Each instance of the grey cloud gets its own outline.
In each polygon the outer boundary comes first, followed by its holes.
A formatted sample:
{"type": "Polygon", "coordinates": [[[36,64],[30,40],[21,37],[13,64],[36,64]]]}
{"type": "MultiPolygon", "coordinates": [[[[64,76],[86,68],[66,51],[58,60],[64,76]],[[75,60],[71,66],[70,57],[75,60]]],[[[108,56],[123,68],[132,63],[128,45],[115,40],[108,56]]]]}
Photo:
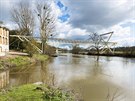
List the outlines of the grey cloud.
{"type": "Polygon", "coordinates": [[[98,29],[106,28],[116,24],[125,20],[133,17],[134,16],[133,13],[133,0],[128,0],[126,4],[117,5],[117,3],[121,3],[121,1],[118,2],[118,0],[69,0],[67,3],[68,6],[71,12],[71,14],[70,23],[75,27],[88,29],[86,30],[90,31],[94,31],[98,29]]]}
{"type": "Polygon", "coordinates": [[[20,1],[26,3],[26,4],[29,3],[33,2],[34,0],[29,1],[31,0],[0,0],[0,21],[6,22],[11,21],[10,10],[11,12],[12,7],[16,7],[16,6],[20,1]]]}

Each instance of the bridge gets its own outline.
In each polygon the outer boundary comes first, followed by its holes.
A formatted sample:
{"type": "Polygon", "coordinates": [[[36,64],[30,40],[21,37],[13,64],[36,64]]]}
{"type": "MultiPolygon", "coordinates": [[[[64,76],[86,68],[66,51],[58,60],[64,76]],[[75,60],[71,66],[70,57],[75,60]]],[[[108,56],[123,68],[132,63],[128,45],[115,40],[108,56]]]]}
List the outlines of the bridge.
{"type": "MultiPolygon", "coordinates": [[[[97,43],[98,41],[86,40],[76,40],[68,39],[54,38],[47,38],[47,44],[55,47],[58,48],[60,44],[72,44],[72,46],[77,45],[87,45],[89,47],[93,45],[97,44],[97,43]]],[[[110,33],[106,33],[99,35],[100,39],[100,42],[98,44],[98,45],[100,45],[102,47],[101,52],[102,53],[108,50],[112,53],[114,52],[111,50],[111,47],[116,47],[114,46],[118,43],[114,42],[109,42],[110,39],[113,33],[114,32],[108,32],[110,33]],[[104,36],[106,35],[109,35],[108,39],[105,41],[103,37],[104,36]]],[[[34,38],[37,42],[41,43],[41,37],[24,36],[22,35],[10,35],[10,37],[16,37],[18,38],[22,41],[26,41],[30,43],[32,44],[30,45],[34,45],[32,46],[37,49],[41,54],[42,52],[41,48],[40,50],[39,48],[30,42],[30,39],[34,38]]]]}

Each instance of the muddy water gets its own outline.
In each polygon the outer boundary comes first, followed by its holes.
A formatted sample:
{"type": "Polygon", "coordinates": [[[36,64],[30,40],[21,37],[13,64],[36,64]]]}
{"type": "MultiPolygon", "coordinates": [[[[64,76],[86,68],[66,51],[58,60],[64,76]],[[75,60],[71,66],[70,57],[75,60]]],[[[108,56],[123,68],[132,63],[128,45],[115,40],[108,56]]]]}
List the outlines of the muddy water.
{"type": "Polygon", "coordinates": [[[111,57],[100,57],[99,61],[97,62],[95,56],[80,55],[64,54],[62,55],[52,59],[49,63],[39,63],[36,65],[27,67],[27,69],[25,69],[18,71],[13,71],[15,70],[10,71],[10,86],[15,86],[24,84],[29,83],[40,82],[44,82],[49,84],[53,84],[73,89],[80,94],[84,100],[85,101],[135,101],[135,58],[131,58],[111,57]]]}

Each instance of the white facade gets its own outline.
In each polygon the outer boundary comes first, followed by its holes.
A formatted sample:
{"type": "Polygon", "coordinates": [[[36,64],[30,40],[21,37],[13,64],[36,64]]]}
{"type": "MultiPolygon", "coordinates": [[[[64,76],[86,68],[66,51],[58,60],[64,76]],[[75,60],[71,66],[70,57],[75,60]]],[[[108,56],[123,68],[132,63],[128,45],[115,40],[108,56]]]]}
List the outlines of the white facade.
{"type": "Polygon", "coordinates": [[[0,27],[0,56],[2,56],[6,55],[7,52],[9,52],[9,30],[8,29],[4,27],[0,27]]]}

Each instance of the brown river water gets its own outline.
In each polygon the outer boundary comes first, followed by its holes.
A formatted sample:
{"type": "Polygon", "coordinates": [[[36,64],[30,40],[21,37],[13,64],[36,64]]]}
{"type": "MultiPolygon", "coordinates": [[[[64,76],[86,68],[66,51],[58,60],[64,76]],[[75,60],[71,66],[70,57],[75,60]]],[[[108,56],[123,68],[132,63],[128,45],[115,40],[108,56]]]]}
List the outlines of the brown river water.
{"type": "Polygon", "coordinates": [[[40,82],[44,82],[44,83],[56,85],[61,87],[73,89],[76,93],[79,93],[82,98],[86,101],[135,101],[135,58],[131,58],[113,57],[107,57],[103,56],[99,57],[99,61],[97,63],[96,58],[96,56],[80,55],[74,55],[70,54],[66,53],[68,54],[63,54],[57,57],[52,58],[49,62],[42,62],[35,65],[27,66],[27,69],[23,69],[18,71],[14,70],[10,70],[10,86],[16,86],[31,83],[40,82]]]}

